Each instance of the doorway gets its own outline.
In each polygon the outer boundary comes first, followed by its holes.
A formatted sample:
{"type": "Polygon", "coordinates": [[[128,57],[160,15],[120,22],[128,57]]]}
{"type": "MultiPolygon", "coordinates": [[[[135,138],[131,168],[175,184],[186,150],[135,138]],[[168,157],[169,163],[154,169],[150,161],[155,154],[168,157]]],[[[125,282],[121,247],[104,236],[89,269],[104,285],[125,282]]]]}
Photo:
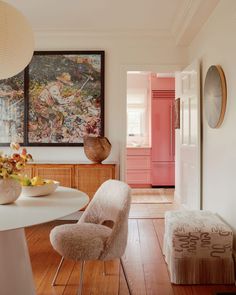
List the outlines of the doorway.
{"type": "Polygon", "coordinates": [[[174,118],[175,82],[175,76],[171,73],[167,73],[163,74],[143,71],[127,71],[127,114],[126,159],[126,180],[131,187],[136,188],[169,187],[174,187],[175,183],[175,141],[174,118]]]}

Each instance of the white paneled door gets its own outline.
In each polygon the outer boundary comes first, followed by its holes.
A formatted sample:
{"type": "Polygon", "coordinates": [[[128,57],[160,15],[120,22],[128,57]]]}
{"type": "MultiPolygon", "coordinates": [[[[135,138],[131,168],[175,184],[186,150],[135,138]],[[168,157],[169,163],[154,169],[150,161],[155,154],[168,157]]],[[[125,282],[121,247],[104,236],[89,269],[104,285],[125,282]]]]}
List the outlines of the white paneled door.
{"type": "Polygon", "coordinates": [[[201,131],[200,116],[201,112],[200,93],[200,82],[199,63],[196,61],[190,65],[183,71],[178,76],[180,103],[180,146],[179,172],[180,182],[180,194],[181,202],[187,209],[200,209],[201,205],[201,131]]]}

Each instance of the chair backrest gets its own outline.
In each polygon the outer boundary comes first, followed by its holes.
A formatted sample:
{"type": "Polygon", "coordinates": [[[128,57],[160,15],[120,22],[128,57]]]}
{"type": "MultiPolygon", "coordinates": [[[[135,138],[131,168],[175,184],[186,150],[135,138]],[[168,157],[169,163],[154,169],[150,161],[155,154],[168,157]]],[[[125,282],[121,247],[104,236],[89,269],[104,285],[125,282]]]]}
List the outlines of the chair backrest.
{"type": "Polygon", "coordinates": [[[121,257],[125,250],[127,241],[128,231],[128,218],[131,200],[131,190],[129,186],[125,183],[121,181],[115,180],[108,180],[102,184],[95,194],[92,200],[84,212],[82,216],[79,221],[79,223],[85,222],[86,223],[90,223],[101,224],[109,227],[113,229],[110,236],[107,240],[105,245],[104,250],[100,256],[100,260],[107,260],[121,257]]]}

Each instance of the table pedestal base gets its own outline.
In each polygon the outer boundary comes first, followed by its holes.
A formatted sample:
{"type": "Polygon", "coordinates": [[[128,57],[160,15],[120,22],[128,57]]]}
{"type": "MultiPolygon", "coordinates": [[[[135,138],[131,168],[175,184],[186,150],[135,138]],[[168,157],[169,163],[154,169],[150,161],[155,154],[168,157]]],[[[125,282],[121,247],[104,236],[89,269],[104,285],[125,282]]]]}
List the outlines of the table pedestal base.
{"type": "Polygon", "coordinates": [[[24,229],[20,229],[4,231],[0,231],[0,284],[1,294],[8,295],[36,295],[35,290],[32,272],[28,249],[25,237],[24,229]]]}

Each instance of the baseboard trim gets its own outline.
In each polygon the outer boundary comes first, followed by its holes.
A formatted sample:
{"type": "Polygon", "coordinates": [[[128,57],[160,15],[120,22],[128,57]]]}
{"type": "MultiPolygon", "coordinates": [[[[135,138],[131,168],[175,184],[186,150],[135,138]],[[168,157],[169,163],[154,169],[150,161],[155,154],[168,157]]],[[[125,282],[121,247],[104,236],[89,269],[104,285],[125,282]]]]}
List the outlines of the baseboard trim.
{"type": "Polygon", "coordinates": [[[155,188],[175,188],[175,186],[173,185],[153,185],[150,187],[155,188]]]}

